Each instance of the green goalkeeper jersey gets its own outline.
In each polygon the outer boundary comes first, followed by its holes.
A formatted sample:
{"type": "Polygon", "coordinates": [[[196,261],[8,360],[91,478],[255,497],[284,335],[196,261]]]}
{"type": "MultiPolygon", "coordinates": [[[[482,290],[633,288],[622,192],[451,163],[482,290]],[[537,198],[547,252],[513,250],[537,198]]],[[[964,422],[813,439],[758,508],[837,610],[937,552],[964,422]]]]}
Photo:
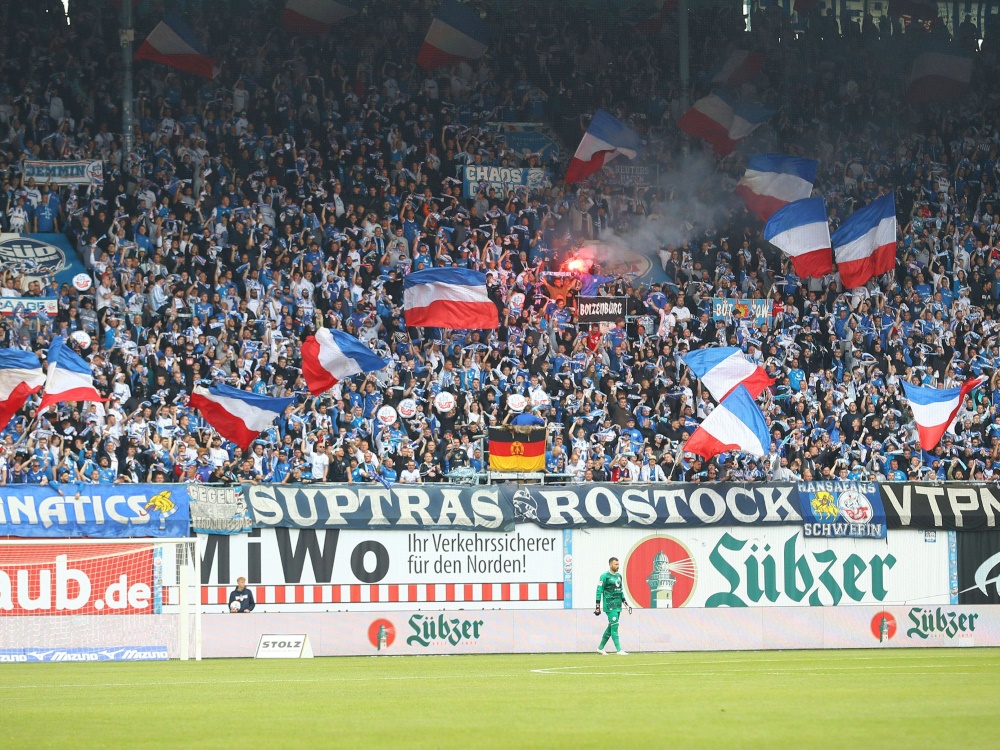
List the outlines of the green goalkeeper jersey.
{"type": "Polygon", "coordinates": [[[612,573],[606,570],[601,576],[597,589],[596,595],[596,599],[598,603],[603,599],[603,605],[605,610],[610,610],[621,609],[624,601],[622,583],[622,577],[620,573],[612,573]]]}

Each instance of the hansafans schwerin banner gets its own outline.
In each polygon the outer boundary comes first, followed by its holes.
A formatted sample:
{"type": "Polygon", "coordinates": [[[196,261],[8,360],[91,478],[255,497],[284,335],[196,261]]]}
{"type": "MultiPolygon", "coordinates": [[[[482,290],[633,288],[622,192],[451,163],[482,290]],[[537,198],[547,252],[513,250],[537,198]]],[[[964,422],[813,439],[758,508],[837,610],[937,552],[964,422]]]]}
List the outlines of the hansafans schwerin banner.
{"type": "Polygon", "coordinates": [[[889,528],[977,530],[1000,528],[1000,486],[996,483],[880,483],[880,491],[889,528]]]}
{"type": "Polygon", "coordinates": [[[513,505],[496,487],[477,487],[438,485],[414,485],[398,484],[388,487],[378,483],[369,484],[281,485],[244,485],[244,492],[255,528],[279,527],[321,529],[412,529],[425,528],[512,531],[514,524],[513,505]]]}
{"type": "Polygon", "coordinates": [[[706,485],[684,483],[651,485],[597,484],[566,486],[523,486],[510,483],[501,486],[501,494],[512,502],[517,522],[533,522],[544,527],[565,528],[620,526],[651,528],[716,525],[803,524],[795,485],[790,483],[754,484],[725,483],[706,485]]]}
{"type": "Polygon", "coordinates": [[[887,533],[887,523],[877,484],[872,482],[819,481],[798,483],[798,495],[804,521],[805,536],[886,538],[887,533]]]}
{"type": "Polygon", "coordinates": [[[187,537],[190,531],[189,499],[185,485],[116,484],[112,485],[70,484],[53,483],[45,486],[17,484],[0,487],[0,537],[9,536],[28,538],[47,537],[61,538],[80,537],[100,538],[187,537]]]}
{"type": "Polygon", "coordinates": [[[979,531],[957,533],[958,581],[958,603],[963,604],[1000,604],[1000,531],[979,531]]]}

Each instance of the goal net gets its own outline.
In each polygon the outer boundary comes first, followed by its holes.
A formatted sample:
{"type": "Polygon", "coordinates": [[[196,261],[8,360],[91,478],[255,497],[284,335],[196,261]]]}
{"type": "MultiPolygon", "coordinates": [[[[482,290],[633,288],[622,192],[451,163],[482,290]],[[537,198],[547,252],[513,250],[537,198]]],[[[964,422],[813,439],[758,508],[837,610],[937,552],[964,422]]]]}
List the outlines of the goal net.
{"type": "Polygon", "coordinates": [[[42,540],[0,539],[0,662],[65,661],[109,661],[201,658],[200,566],[194,539],[76,539],[42,540]]]}

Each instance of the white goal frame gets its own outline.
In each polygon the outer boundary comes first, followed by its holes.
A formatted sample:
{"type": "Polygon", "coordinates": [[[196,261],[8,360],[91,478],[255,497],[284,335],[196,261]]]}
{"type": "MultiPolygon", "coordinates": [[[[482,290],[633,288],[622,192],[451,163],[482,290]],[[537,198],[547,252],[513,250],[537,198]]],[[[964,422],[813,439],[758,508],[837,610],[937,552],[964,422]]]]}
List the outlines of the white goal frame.
{"type": "MultiPolygon", "coordinates": [[[[136,633],[144,632],[146,625],[170,636],[168,650],[171,659],[200,661],[202,657],[202,634],[203,586],[201,580],[201,559],[196,536],[184,538],[59,538],[31,539],[9,538],[0,539],[0,647],[29,648],[24,644],[34,637],[29,630],[36,626],[42,640],[53,625],[65,622],[69,631],[56,648],[96,647],[109,645],[101,642],[103,626],[113,633],[115,622],[130,617],[136,633]],[[107,548],[117,546],[146,547],[153,551],[148,577],[153,583],[150,594],[161,611],[152,613],[120,614],[12,614],[13,601],[6,601],[6,594],[16,589],[17,583],[9,573],[16,572],[16,554],[8,552],[16,548],[29,559],[34,548],[41,552],[48,547],[85,549],[89,547],[107,548]],[[176,632],[170,632],[175,621],[176,632]]],[[[89,600],[88,606],[96,604],[96,609],[102,609],[102,600],[89,600]]],[[[24,565],[47,566],[48,562],[28,562],[24,565]]],[[[49,647],[52,643],[36,643],[33,648],[49,647]]],[[[56,555],[51,555],[52,567],[56,565],[56,555]]],[[[58,577],[58,569],[48,577],[58,577]]],[[[122,643],[113,645],[129,646],[134,644],[122,643]]],[[[74,565],[72,558],[66,567],[74,565]]],[[[31,580],[30,571],[25,578],[31,580]]]]}

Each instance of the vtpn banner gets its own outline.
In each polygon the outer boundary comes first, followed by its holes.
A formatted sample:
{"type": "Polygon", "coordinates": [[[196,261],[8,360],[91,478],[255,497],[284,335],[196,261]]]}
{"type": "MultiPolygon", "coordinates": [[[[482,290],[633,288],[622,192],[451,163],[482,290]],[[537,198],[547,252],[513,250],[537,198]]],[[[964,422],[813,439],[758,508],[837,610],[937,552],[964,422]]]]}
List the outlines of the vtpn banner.
{"type": "Polygon", "coordinates": [[[500,490],[514,507],[517,522],[533,522],[545,527],[566,528],[621,526],[656,528],[712,525],[803,524],[795,485],[790,483],[758,484],[723,483],[710,485],[679,483],[650,485],[597,484],[565,487],[505,484],[500,490]]]}
{"type": "Polygon", "coordinates": [[[189,502],[186,487],[181,485],[116,484],[112,485],[60,484],[43,485],[12,484],[0,487],[0,537],[9,536],[26,538],[45,537],[65,538],[76,537],[106,538],[187,537],[190,532],[189,502]]]}
{"type": "Polygon", "coordinates": [[[890,528],[911,528],[923,530],[947,529],[966,530],[997,529],[1000,524],[1000,483],[954,483],[950,482],[941,484],[925,483],[880,483],[880,491],[890,528]]]}
{"type": "Polygon", "coordinates": [[[496,487],[478,487],[435,485],[394,485],[392,489],[377,485],[246,485],[244,490],[255,527],[284,527],[314,529],[415,529],[422,528],[487,530],[508,532],[514,529],[513,505],[496,487]]]}

